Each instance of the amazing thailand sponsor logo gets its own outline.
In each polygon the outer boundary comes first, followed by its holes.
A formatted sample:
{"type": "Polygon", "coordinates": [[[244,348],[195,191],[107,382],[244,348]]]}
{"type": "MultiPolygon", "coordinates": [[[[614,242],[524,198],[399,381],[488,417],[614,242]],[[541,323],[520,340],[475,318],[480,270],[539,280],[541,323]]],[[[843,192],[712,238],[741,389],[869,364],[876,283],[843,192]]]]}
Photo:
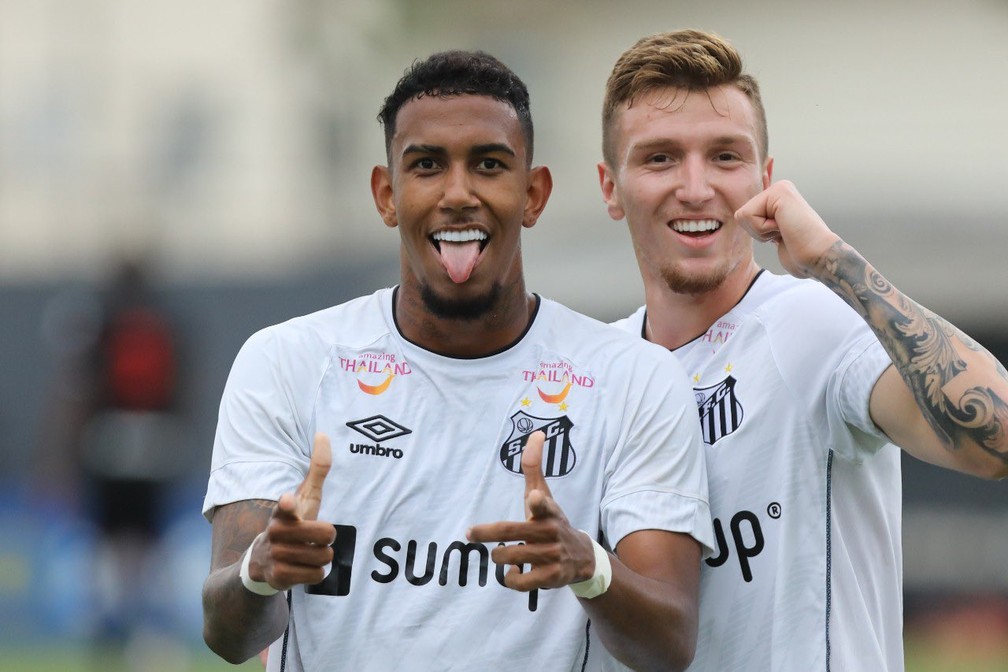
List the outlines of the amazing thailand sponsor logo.
{"type": "Polygon", "coordinates": [[[593,388],[595,384],[594,378],[585,374],[577,373],[571,363],[562,360],[542,361],[533,369],[522,370],[523,381],[534,384],[540,399],[546,403],[560,405],[564,404],[571,390],[575,388],[593,388]]]}
{"type": "Polygon", "coordinates": [[[339,356],[339,366],[341,370],[354,376],[360,390],[366,394],[377,396],[386,392],[396,378],[412,374],[412,370],[408,362],[392,353],[380,352],[360,352],[351,357],[339,356]]]}

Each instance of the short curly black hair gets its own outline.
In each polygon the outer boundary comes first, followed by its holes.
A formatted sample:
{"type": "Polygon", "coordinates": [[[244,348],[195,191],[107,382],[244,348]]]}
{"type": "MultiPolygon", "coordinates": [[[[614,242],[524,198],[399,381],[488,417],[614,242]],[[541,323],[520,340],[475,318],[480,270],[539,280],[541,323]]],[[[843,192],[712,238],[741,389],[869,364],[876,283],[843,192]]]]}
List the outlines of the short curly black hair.
{"type": "Polygon", "coordinates": [[[509,104],[515,110],[527,144],[527,160],[531,165],[534,137],[528,90],[523,81],[510,69],[496,58],[482,51],[450,50],[436,53],[421,61],[415,61],[406,71],[380,109],[378,119],[384,129],[387,158],[391,161],[391,142],[396,130],[396,117],[402,106],[410,100],[424,96],[447,97],[461,95],[485,95],[509,104]]]}

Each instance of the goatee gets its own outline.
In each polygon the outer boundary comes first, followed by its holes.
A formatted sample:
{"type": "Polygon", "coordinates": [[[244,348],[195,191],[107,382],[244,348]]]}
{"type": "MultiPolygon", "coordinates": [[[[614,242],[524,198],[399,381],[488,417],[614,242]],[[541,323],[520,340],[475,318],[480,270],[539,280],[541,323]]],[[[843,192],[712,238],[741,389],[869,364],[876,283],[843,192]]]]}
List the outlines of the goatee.
{"type": "Polygon", "coordinates": [[[468,321],[473,321],[481,318],[493,310],[498,304],[502,291],[501,283],[494,283],[487,292],[481,295],[465,299],[453,298],[446,298],[437,294],[427,283],[423,283],[420,288],[420,295],[426,309],[438,318],[445,319],[468,321]]]}

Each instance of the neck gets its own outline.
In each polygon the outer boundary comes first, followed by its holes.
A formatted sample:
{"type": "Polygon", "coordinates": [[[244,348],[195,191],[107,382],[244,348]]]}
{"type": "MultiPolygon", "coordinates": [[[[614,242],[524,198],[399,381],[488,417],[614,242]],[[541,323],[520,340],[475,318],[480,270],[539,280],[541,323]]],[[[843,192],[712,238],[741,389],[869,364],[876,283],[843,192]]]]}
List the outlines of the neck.
{"type": "Polygon", "coordinates": [[[443,355],[455,357],[479,357],[503,350],[516,341],[528,327],[536,308],[536,297],[525,290],[524,282],[503,290],[500,296],[490,309],[475,319],[450,318],[437,315],[428,308],[418,291],[412,291],[405,282],[398,289],[393,309],[397,324],[402,334],[406,339],[427,350],[443,355]]]}
{"type": "Polygon", "coordinates": [[[674,292],[664,283],[656,282],[645,284],[647,319],[645,326],[645,339],[672,350],[685,344],[704,333],[720,318],[737,304],[745,294],[760,268],[751,260],[729,274],[717,288],[702,294],[682,294],[674,292]]]}

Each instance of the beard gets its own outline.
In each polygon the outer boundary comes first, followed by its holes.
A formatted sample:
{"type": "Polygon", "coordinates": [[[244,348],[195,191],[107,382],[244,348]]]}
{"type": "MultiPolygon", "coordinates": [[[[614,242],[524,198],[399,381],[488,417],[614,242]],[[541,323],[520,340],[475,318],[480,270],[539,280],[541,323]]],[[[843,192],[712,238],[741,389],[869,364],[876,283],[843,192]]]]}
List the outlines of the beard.
{"type": "Polygon", "coordinates": [[[481,318],[491,312],[498,305],[502,292],[501,283],[495,282],[484,294],[466,299],[448,298],[438,295],[426,282],[420,286],[420,296],[426,309],[438,318],[465,321],[474,321],[481,318]]]}
{"type": "Polygon", "coordinates": [[[675,293],[695,296],[710,292],[718,288],[737,265],[728,260],[720,266],[705,273],[687,273],[678,263],[665,266],[660,269],[661,276],[669,288],[675,293]]]}

